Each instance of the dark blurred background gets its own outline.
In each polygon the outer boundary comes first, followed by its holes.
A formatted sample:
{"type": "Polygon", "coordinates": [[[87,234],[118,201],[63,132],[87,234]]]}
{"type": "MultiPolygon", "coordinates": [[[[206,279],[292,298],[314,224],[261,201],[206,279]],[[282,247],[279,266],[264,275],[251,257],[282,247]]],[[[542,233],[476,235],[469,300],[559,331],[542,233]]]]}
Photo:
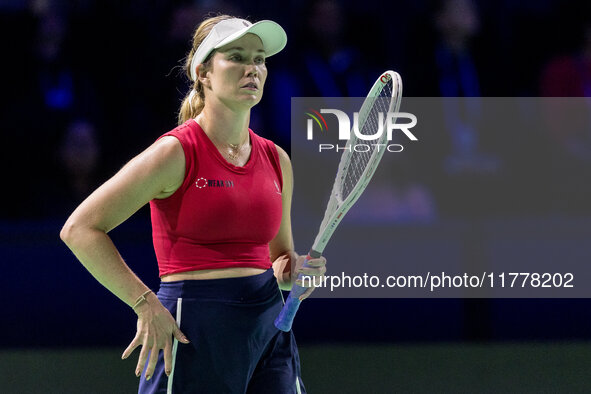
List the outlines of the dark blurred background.
{"type": "MultiPolygon", "coordinates": [[[[273,19],[288,31],[287,49],[268,60],[269,75],[262,102],[253,111],[251,128],[290,151],[290,98],[304,96],[364,96],[376,77],[386,68],[401,72],[407,97],[591,97],[591,9],[589,2],[546,0],[337,1],[144,1],[134,0],[28,1],[0,0],[0,35],[2,39],[0,127],[0,165],[4,187],[0,216],[1,287],[4,297],[0,345],[12,357],[20,351],[98,347],[124,349],[135,333],[134,313],[92,279],[59,239],[59,230],[72,210],[92,191],[159,136],[176,126],[177,109],[190,86],[182,68],[194,29],[209,12],[221,12],[252,20],[273,19]]],[[[560,242],[568,256],[581,256],[581,265],[589,262],[591,229],[591,129],[586,119],[576,131],[553,126],[515,136],[512,152],[501,149],[498,138],[461,127],[462,109],[450,117],[448,135],[421,136],[425,148],[415,156],[402,159],[386,201],[391,204],[390,225],[425,242],[439,242],[462,222],[474,231],[458,233],[459,254],[445,257],[433,252],[433,259],[461,259],[472,262],[494,255],[518,255],[528,240],[528,231],[535,229],[533,246],[560,242]]],[[[481,344],[532,343],[581,343],[530,357],[531,363],[558,354],[581,365],[591,361],[586,343],[591,337],[591,303],[586,299],[405,299],[348,300],[316,299],[304,305],[293,329],[311,365],[329,352],[313,351],[335,342],[338,350],[356,343],[358,353],[377,345],[398,349],[418,343],[405,354],[422,354],[419,369],[424,368],[432,347],[444,343],[457,351],[481,344]]],[[[151,243],[149,210],[144,208],[110,234],[127,262],[152,289],[158,289],[157,266],[151,243]]],[[[486,381],[488,351],[486,347],[472,350],[474,359],[482,361],[482,381],[486,381]]],[[[0,388],[9,382],[10,359],[4,359],[0,388]]],[[[454,363],[443,357],[429,368],[440,371],[454,363]]],[[[489,364],[501,375],[508,372],[496,358],[489,364]]],[[[373,381],[394,379],[387,369],[373,381]]],[[[385,365],[388,355],[364,366],[385,365]]],[[[471,358],[457,353],[454,360],[460,363],[471,358]]],[[[424,371],[414,379],[428,381],[430,375],[424,371]]],[[[517,357],[515,366],[528,364],[517,357]]],[[[475,387],[471,378],[464,388],[475,387]]]]}

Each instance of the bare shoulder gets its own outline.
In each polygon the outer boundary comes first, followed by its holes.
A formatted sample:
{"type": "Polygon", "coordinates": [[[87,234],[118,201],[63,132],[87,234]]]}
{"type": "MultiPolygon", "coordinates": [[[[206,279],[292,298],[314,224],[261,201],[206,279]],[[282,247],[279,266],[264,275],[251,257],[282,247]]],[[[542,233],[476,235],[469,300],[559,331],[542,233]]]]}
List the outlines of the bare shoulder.
{"type": "Polygon", "coordinates": [[[154,155],[158,159],[168,161],[185,161],[183,148],[180,142],[176,137],[172,136],[164,136],[155,142],[149,147],[147,151],[154,155]]]}
{"type": "Polygon", "coordinates": [[[173,194],[182,184],[184,180],[185,170],[185,158],[183,149],[181,143],[176,137],[170,136],[166,136],[156,141],[142,152],[129,161],[110,181],[120,186],[125,190],[132,192],[126,194],[136,194],[138,190],[142,190],[142,197],[148,201],[155,198],[160,199],[165,198],[173,194]]]}
{"type": "Polygon", "coordinates": [[[293,183],[293,172],[290,158],[286,151],[279,146],[275,144],[275,146],[278,152],[283,180],[284,188],[287,188],[287,190],[291,190],[293,183]]]}
{"type": "Polygon", "coordinates": [[[284,166],[289,166],[290,169],[291,167],[291,161],[289,156],[285,150],[279,146],[280,145],[275,144],[276,149],[277,149],[280,161],[282,168],[286,167],[284,166]]]}
{"type": "Polygon", "coordinates": [[[165,198],[173,194],[183,183],[185,174],[185,157],[183,148],[179,140],[173,136],[166,136],[159,139],[142,154],[152,161],[154,165],[162,169],[161,174],[164,178],[164,188],[160,194],[154,198],[165,198]]]}

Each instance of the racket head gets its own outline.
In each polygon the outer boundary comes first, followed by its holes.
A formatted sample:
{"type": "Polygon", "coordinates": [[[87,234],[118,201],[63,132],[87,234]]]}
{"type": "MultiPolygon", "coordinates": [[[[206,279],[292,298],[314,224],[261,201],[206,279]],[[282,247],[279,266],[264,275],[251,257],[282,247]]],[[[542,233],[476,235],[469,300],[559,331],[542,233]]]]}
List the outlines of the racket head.
{"type": "Polygon", "coordinates": [[[346,213],[359,198],[371,179],[386,149],[388,135],[384,129],[387,113],[395,113],[399,112],[402,96],[402,79],[397,72],[388,70],[377,79],[370,90],[359,111],[358,120],[358,130],[352,130],[340,160],[335,180],[327,208],[317,236],[311,249],[322,253],[332,234],[346,213]],[[379,146],[384,145],[382,149],[375,149],[364,152],[357,151],[353,149],[357,144],[366,142],[356,133],[366,136],[374,135],[380,127],[381,122],[382,134],[373,143],[379,146]],[[380,112],[384,115],[381,119],[380,112]]]}

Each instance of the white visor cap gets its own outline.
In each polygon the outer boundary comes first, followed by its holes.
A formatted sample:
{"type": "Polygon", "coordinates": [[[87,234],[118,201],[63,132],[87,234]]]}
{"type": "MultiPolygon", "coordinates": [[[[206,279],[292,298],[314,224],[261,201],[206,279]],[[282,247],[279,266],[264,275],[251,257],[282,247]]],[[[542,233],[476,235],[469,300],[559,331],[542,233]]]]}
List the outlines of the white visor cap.
{"type": "Polygon", "coordinates": [[[199,64],[203,63],[212,51],[232,42],[249,33],[257,35],[262,41],[266,57],[271,56],[281,51],[285,46],[287,41],[287,37],[283,28],[275,22],[268,20],[263,20],[253,24],[245,19],[232,18],[217,23],[199,46],[192,59],[191,66],[191,77],[194,82],[197,78],[196,69],[199,64]]]}

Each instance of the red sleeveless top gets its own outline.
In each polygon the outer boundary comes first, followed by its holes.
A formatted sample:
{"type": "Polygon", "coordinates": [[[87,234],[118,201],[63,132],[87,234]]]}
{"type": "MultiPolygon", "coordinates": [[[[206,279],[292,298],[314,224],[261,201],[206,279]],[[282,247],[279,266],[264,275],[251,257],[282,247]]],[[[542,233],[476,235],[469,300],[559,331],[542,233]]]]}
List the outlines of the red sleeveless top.
{"type": "Polygon", "coordinates": [[[185,179],[180,188],[168,198],[150,200],[153,241],[160,275],[196,270],[236,267],[252,267],[266,269],[271,267],[269,243],[279,231],[282,214],[282,176],[278,153],[274,143],[259,136],[249,129],[252,148],[250,157],[245,166],[239,167],[227,162],[196,121],[192,119],[160,137],[175,136],[182,144],[186,162],[185,179]]]}

